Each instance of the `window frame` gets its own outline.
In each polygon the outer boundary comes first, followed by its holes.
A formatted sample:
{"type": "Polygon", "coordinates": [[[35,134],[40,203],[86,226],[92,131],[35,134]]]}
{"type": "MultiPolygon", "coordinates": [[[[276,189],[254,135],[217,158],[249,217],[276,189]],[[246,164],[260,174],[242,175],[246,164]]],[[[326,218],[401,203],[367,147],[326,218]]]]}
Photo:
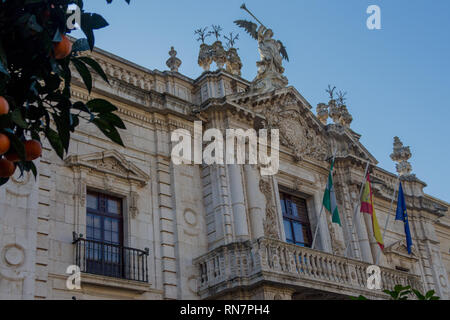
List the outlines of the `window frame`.
{"type": "Polygon", "coordinates": [[[86,193],[87,196],[92,195],[96,197],[98,206],[97,210],[89,208],[86,200],[86,239],[121,246],[125,246],[124,227],[124,202],[122,198],[104,193],[88,189],[86,193]],[[101,240],[93,239],[88,239],[87,234],[88,225],[87,218],[89,214],[96,215],[101,217],[101,229],[102,231],[101,240]],[[117,219],[119,224],[118,228],[119,238],[118,243],[109,242],[105,240],[105,229],[104,224],[105,218],[110,218],[117,219]],[[116,201],[120,203],[120,208],[119,213],[115,214],[109,212],[108,207],[108,200],[116,201]],[[105,208],[103,211],[102,204],[105,208]],[[104,201],[104,204],[101,202],[104,201]]]}
{"type": "Polygon", "coordinates": [[[280,188],[279,192],[280,202],[282,211],[283,227],[286,234],[285,220],[289,223],[290,229],[290,233],[292,236],[292,242],[288,241],[288,237],[286,236],[286,241],[295,245],[310,248],[313,240],[312,237],[311,223],[309,217],[308,206],[308,202],[306,198],[300,195],[288,191],[284,189],[280,188]],[[294,223],[299,223],[302,227],[303,241],[297,241],[295,234],[294,223]],[[297,207],[298,217],[293,213],[292,205],[295,205],[297,207]],[[299,206],[298,202],[303,202],[304,206],[304,212],[302,213],[299,206]],[[286,204],[291,202],[291,206],[287,208],[286,204]],[[304,242],[305,238],[310,241],[304,242]]]}

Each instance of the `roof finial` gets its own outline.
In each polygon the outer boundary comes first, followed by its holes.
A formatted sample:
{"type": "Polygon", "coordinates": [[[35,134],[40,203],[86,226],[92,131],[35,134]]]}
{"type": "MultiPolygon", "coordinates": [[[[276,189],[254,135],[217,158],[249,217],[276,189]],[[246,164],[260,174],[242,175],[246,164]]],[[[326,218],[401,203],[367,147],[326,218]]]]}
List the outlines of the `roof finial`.
{"type": "Polygon", "coordinates": [[[390,156],[393,161],[397,162],[396,167],[397,172],[400,177],[414,176],[411,174],[412,170],[412,166],[408,161],[412,155],[409,147],[404,147],[399,137],[394,137],[393,152],[390,156]]]}
{"type": "Polygon", "coordinates": [[[170,51],[169,52],[170,57],[167,61],[166,64],[170,69],[173,72],[178,72],[178,69],[182,63],[182,61],[178,58],[176,57],[177,53],[177,51],[175,51],[173,46],[172,46],[170,51]]]}

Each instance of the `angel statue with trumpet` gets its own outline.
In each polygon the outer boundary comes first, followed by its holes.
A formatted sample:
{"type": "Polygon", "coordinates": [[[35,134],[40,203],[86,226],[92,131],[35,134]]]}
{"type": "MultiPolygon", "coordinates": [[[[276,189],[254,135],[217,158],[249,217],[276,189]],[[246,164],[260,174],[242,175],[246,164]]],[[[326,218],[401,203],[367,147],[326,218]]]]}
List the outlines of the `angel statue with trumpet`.
{"type": "Polygon", "coordinates": [[[283,59],[289,61],[289,59],[285,48],[281,41],[273,39],[273,31],[262,24],[247,8],[244,3],[240,8],[247,12],[260,24],[259,29],[256,23],[245,20],[236,20],[235,24],[244,29],[256,40],[258,41],[258,47],[261,59],[261,60],[257,62],[258,70],[258,74],[253,83],[253,87],[254,89],[267,91],[284,87],[288,84],[287,78],[283,75],[284,71],[282,64],[283,59]]]}

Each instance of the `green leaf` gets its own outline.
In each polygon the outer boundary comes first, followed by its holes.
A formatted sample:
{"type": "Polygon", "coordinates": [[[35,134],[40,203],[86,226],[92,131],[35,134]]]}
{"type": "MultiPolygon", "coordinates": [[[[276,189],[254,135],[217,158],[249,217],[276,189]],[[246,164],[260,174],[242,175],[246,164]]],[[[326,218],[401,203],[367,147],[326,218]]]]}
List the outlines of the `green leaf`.
{"type": "Polygon", "coordinates": [[[75,41],[72,47],[72,53],[76,53],[86,51],[88,51],[90,48],[88,40],[86,38],[82,38],[75,41]]]}
{"type": "Polygon", "coordinates": [[[94,29],[99,29],[107,27],[109,25],[107,21],[100,15],[96,13],[92,13],[91,15],[90,13],[90,20],[91,28],[94,29]]]}
{"type": "Polygon", "coordinates": [[[109,83],[107,76],[101,67],[96,61],[91,58],[87,57],[80,57],[79,59],[88,65],[95,71],[100,75],[105,82],[109,83]]]}
{"type": "Polygon", "coordinates": [[[411,287],[410,286],[406,286],[404,287],[401,285],[397,285],[394,287],[394,291],[395,291],[399,293],[402,291],[411,289],[411,287]]]}
{"type": "Polygon", "coordinates": [[[75,130],[78,126],[80,122],[79,121],[79,117],[77,115],[73,114],[71,114],[72,123],[70,127],[70,131],[73,132],[75,132],[75,130]]]}
{"type": "Polygon", "coordinates": [[[92,100],[91,100],[86,104],[90,111],[94,113],[110,113],[115,111],[118,109],[113,104],[106,100],[102,99],[94,99],[92,100]]]}
{"type": "Polygon", "coordinates": [[[104,120],[99,118],[95,118],[92,122],[93,123],[101,130],[104,135],[114,142],[120,145],[120,146],[124,146],[123,142],[120,136],[120,135],[115,127],[110,125],[109,123],[104,120]]]}
{"type": "Polygon", "coordinates": [[[424,298],[426,297],[422,295],[418,290],[414,289],[412,289],[412,291],[416,296],[419,300],[427,300],[424,298]]]}
{"type": "Polygon", "coordinates": [[[112,125],[120,129],[126,129],[126,127],[122,120],[116,115],[112,113],[105,113],[103,114],[99,114],[98,118],[104,119],[105,120],[112,125]]]}
{"type": "Polygon", "coordinates": [[[89,92],[90,93],[92,89],[92,77],[90,72],[86,65],[77,58],[72,58],[71,60],[78,72],[82,78],[85,85],[89,92]]]}
{"type": "Polygon", "coordinates": [[[83,102],[79,101],[75,103],[74,103],[72,107],[74,109],[82,111],[90,114],[91,112],[90,110],[83,102]]]}
{"type": "Polygon", "coordinates": [[[433,295],[434,297],[435,291],[436,290],[431,290],[427,292],[425,296],[427,299],[431,298],[433,295]]]}
{"type": "Polygon", "coordinates": [[[64,158],[64,148],[60,138],[57,132],[50,128],[48,128],[45,132],[45,134],[49,142],[59,157],[62,159],[64,158]]]}
{"type": "Polygon", "coordinates": [[[37,178],[37,169],[35,165],[31,160],[29,163],[29,167],[33,174],[35,178],[36,181],[37,178]]]}
{"type": "Polygon", "coordinates": [[[28,127],[28,125],[23,118],[21,112],[20,108],[17,108],[12,112],[11,117],[12,121],[18,125],[19,127],[24,128],[24,129],[28,127]]]}
{"type": "Polygon", "coordinates": [[[56,125],[57,131],[58,134],[62,145],[65,151],[67,152],[69,147],[70,137],[70,128],[69,121],[68,117],[64,118],[63,112],[60,117],[56,114],[52,114],[52,118],[53,118],[56,125]]]}
{"type": "Polygon", "coordinates": [[[95,37],[93,31],[93,30],[98,29],[104,28],[104,27],[108,26],[108,24],[104,18],[100,15],[95,13],[92,13],[82,12],[81,17],[81,28],[85,35],[86,35],[89,46],[92,52],[93,48],[94,50],[95,42],[95,37]]]}

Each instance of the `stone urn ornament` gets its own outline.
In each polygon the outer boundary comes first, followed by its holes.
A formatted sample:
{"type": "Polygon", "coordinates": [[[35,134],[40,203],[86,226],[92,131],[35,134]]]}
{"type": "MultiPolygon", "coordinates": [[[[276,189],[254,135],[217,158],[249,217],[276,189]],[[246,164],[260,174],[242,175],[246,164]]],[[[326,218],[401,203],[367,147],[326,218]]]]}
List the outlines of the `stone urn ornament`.
{"type": "Polygon", "coordinates": [[[339,120],[341,116],[341,110],[339,106],[337,105],[336,100],[333,99],[329,101],[329,115],[335,124],[339,124],[339,120]]]}
{"type": "Polygon", "coordinates": [[[232,47],[228,50],[227,61],[227,71],[235,75],[241,76],[242,63],[240,58],[237,52],[237,49],[232,47]]]}
{"type": "Polygon", "coordinates": [[[204,71],[209,71],[213,60],[211,52],[212,51],[211,47],[207,44],[203,42],[200,46],[200,50],[199,54],[198,61],[199,66],[203,68],[204,71]]]}
{"type": "Polygon", "coordinates": [[[178,70],[182,63],[180,59],[175,56],[177,56],[177,52],[172,45],[170,52],[169,50],[169,54],[170,58],[167,60],[166,64],[170,69],[173,72],[178,72],[178,70]]]}
{"type": "Polygon", "coordinates": [[[211,34],[212,33],[208,32],[208,27],[204,27],[206,28],[200,28],[194,31],[194,34],[198,36],[197,41],[201,42],[200,47],[199,55],[198,58],[198,62],[199,66],[203,68],[204,71],[209,71],[212,61],[213,61],[211,51],[212,51],[211,46],[205,43],[205,41],[211,34]]]}
{"type": "Polygon", "coordinates": [[[346,106],[347,105],[341,105],[340,107],[341,111],[340,109],[341,114],[339,119],[339,123],[343,126],[347,128],[349,128],[353,120],[353,118],[349,112],[346,106]]]}
{"type": "Polygon", "coordinates": [[[212,46],[212,57],[213,61],[217,64],[218,69],[223,69],[227,61],[227,54],[224,48],[223,47],[222,42],[218,40],[219,41],[214,42],[212,46]]]}
{"type": "Polygon", "coordinates": [[[234,75],[236,75],[241,76],[242,62],[239,56],[237,51],[238,49],[234,47],[236,42],[239,38],[239,34],[234,35],[232,31],[231,33],[230,31],[229,36],[224,36],[224,37],[227,41],[226,45],[228,49],[227,54],[227,62],[226,70],[234,75]]]}
{"type": "Polygon", "coordinates": [[[319,120],[323,125],[327,125],[327,121],[329,116],[328,109],[328,105],[327,105],[324,103],[319,103],[317,106],[316,110],[317,114],[317,117],[319,120]]]}

